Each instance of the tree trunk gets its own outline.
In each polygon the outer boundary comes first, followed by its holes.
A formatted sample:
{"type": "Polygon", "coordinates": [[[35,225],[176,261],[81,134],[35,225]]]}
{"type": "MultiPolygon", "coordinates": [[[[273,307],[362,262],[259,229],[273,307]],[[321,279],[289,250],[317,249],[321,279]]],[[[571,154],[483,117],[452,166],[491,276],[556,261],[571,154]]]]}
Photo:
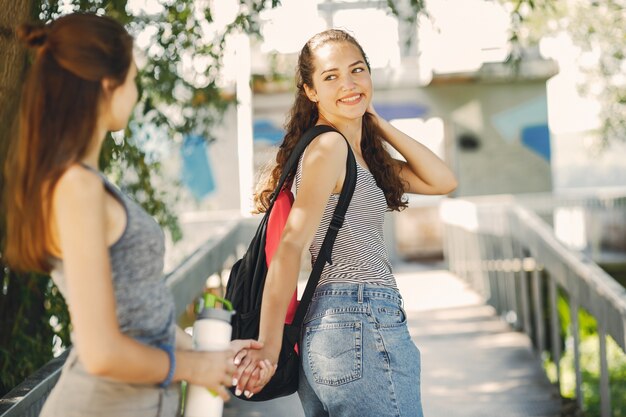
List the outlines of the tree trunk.
{"type": "MultiPolygon", "coordinates": [[[[6,270],[0,257],[0,357],[12,359],[0,362],[0,396],[1,396],[48,360],[50,356],[50,330],[47,334],[39,329],[45,326],[49,327],[44,320],[44,293],[48,282],[31,274],[18,276],[6,270]],[[31,327],[38,327],[34,332],[31,327]]],[[[9,144],[16,133],[18,110],[22,84],[27,62],[26,50],[18,41],[14,33],[16,25],[31,20],[34,0],[0,0],[0,202],[4,197],[4,165],[9,144]]],[[[5,218],[4,207],[0,203],[0,243],[5,241],[5,218]]]]}
{"type": "MultiPolygon", "coordinates": [[[[7,146],[11,136],[15,130],[17,113],[21,87],[26,61],[25,48],[19,44],[14,34],[16,24],[28,21],[31,17],[32,5],[32,0],[0,0],[0,164],[4,165],[7,146]]],[[[0,190],[4,185],[3,173],[0,173],[0,190]]]]}

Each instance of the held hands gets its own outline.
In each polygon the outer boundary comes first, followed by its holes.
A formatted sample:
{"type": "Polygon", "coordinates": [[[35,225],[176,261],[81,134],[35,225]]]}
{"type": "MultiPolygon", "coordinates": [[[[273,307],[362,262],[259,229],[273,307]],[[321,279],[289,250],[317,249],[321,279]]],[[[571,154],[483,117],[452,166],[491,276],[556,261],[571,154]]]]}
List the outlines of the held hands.
{"type": "Polygon", "coordinates": [[[242,393],[248,398],[261,391],[270,380],[276,371],[277,367],[277,359],[278,355],[273,354],[266,349],[253,350],[245,349],[241,350],[235,355],[234,364],[238,367],[232,384],[237,386],[235,394],[238,396],[242,393]],[[268,358],[275,358],[274,360],[266,359],[268,358]]]}
{"type": "Polygon", "coordinates": [[[226,402],[230,399],[229,391],[225,388],[236,384],[235,375],[237,368],[234,363],[235,355],[241,355],[243,351],[245,354],[262,348],[263,344],[254,340],[235,340],[230,343],[229,349],[222,351],[184,351],[184,355],[193,355],[192,363],[191,374],[187,379],[189,383],[203,386],[217,394],[226,402]]]}

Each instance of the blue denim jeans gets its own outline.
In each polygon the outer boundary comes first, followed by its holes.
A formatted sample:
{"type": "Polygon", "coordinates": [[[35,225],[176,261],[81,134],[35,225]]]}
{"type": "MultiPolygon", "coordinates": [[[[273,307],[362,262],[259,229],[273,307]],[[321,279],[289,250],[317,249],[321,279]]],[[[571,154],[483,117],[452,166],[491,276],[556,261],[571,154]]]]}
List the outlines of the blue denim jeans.
{"type": "Polygon", "coordinates": [[[402,299],[398,291],[391,288],[361,284],[328,284],[317,288],[305,319],[301,337],[301,369],[298,393],[307,417],[423,417],[420,390],[420,353],[409,335],[402,299]]]}

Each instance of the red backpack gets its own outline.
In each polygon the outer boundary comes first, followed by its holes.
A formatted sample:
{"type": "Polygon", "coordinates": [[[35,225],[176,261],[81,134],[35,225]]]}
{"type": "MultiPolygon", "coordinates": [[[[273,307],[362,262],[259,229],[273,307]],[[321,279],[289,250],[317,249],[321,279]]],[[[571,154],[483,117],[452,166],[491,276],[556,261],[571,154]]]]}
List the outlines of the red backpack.
{"type": "MultiPolygon", "coordinates": [[[[285,225],[292,206],[294,201],[294,197],[289,187],[285,187],[276,198],[268,220],[268,224],[266,232],[265,254],[267,267],[268,269],[272,259],[278,247],[282,234],[285,225]]],[[[297,289],[293,295],[288,308],[285,320],[285,324],[292,324],[299,302],[297,298],[297,289]]]]}

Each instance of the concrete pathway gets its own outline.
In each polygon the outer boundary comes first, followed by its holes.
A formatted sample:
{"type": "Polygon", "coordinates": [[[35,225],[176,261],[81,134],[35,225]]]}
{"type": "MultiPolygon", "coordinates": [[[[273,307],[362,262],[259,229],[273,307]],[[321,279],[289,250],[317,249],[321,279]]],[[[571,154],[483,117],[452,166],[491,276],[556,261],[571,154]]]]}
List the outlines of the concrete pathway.
{"type": "MultiPolygon", "coordinates": [[[[409,330],[422,355],[422,395],[425,417],[558,417],[560,413],[560,400],[555,388],[550,385],[531,349],[528,338],[518,332],[513,331],[496,316],[492,308],[484,304],[477,294],[467,288],[462,281],[438,265],[422,265],[410,263],[396,266],[395,273],[409,319],[409,330]]],[[[234,399],[225,406],[224,417],[299,417],[304,416],[297,395],[263,403],[252,403],[234,399]]]]}
{"type": "Polygon", "coordinates": [[[396,268],[396,276],[409,318],[409,329],[422,355],[422,392],[425,417],[559,417],[561,405],[557,390],[550,384],[532,350],[528,339],[523,333],[512,331],[510,327],[496,316],[493,308],[485,305],[476,293],[468,289],[462,281],[445,270],[419,270],[413,265],[402,265],[396,268]]]}

